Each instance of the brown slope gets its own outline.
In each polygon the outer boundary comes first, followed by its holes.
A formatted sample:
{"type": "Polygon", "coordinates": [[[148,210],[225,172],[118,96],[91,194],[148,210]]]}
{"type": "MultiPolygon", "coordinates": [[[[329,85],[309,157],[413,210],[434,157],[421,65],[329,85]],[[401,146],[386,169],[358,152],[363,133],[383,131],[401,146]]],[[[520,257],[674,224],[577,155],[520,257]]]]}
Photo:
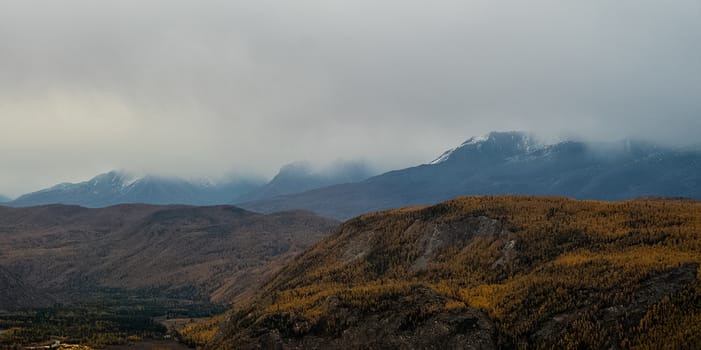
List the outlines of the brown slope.
{"type": "Polygon", "coordinates": [[[47,294],[37,290],[34,286],[27,285],[19,278],[6,269],[0,266],[0,312],[5,311],[12,311],[24,308],[33,307],[42,307],[49,306],[53,303],[53,299],[47,294]]]}
{"type": "Polygon", "coordinates": [[[258,293],[254,302],[236,308],[209,347],[214,348],[248,348],[280,346],[290,348],[520,348],[627,348],[639,346],[682,348],[698,348],[701,342],[701,285],[697,278],[701,255],[701,204],[697,202],[666,200],[639,200],[624,202],[577,201],[563,198],[498,196],[494,197],[466,197],[425,208],[410,208],[365,215],[349,221],[286,267],[258,293]]]}
{"type": "Polygon", "coordinates": [[[12,208],[0,207],[0,265],[26,282],[42,290],[50,290],[62,300],[73,300],[82,291],[100,288],[146,289],[189,298],[207,297],[219,302],[227,302],[256,288],[266,276],[276,271],[291,257],[299,253],[327,234],[338,222],[304,212],[290,212],[264,215],[229,206],[198,207],[178,206],[123,205],[97,209],[89,209],[73,206],[53,205],[28,208],[12,208]]]}

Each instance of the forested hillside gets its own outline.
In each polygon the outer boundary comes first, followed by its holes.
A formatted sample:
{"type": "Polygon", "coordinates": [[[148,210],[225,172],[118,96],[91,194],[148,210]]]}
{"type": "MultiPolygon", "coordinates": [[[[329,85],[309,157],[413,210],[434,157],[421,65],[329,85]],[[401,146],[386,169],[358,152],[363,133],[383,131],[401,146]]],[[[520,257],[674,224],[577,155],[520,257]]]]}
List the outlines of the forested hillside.
{"type": "Polygon", "coordinates": [[[579,201],[556,197],[493,196],[460,198],[429,207],[405,208],[361,216],[342,225],[335,233],[297,258],[266,285],[251,304],[237,305],[210,344],[210,349],[270,347],[275,346],[314,348],[343,347],[354,348],[547,348],[570,349],[595,348],[698,348],[701,344],[701,284],[698,277],[701,260],[701,203],[684,200],[643,199],[620,202],[579,201]]]}

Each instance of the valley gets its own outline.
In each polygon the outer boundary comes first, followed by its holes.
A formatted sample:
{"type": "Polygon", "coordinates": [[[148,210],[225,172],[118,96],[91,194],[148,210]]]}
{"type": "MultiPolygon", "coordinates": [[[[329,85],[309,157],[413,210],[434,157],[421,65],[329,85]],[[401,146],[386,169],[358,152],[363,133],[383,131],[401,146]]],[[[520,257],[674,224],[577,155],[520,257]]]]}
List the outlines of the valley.
{"type": "Polygon", "coordinates": [[[0,348],[16,345],[42,344],[48,341],[59,341],[70,344],[86,344],[92,347],[101,348],[110,345],[133,343],[140,343],[146,340],[177,340],[178,334],[163,321],[172,318],[180,318],[195,319],[214,316],[227,310],[224,306],[206,301],[168,298],[155,293],[120,290],[101,290],[86,294],[78,301],[38,308],[30,308],[9,312],[0,312],[0,328],[7,330],[0,340],[0,348]]]}
{"type": "Polygon", "coordinates": [[[589,348],[648,349],[670,344],[675,348],[692,348],[701,344],[701,279],[701,202],[685,199],[646,198],[615,202],[574,200],[562,197],[501,195],[456,198],[436,205],[405,207],[361,215],[342,224],[304,211],[259,214],[230,206],[207,207],[127,205],[97,209],[58,205],[26,208],[2,208],[0,270],[4,288],[0,316],[0,348],[54,341],[111,349],[184,345],[207,349],[306,348],[431,348],[464,349],[589,348]]]}

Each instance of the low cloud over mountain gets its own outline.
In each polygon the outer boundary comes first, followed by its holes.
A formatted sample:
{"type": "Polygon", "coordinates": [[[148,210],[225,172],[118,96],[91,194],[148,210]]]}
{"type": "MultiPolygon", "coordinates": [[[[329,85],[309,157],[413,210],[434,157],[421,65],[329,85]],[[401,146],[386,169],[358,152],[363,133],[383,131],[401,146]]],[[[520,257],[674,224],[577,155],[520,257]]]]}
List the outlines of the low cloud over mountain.
{"type": "Polygon", "coordinates": [[[293,208],[304,208],[330,217],[347,218],[371,211],[411,205],[426,205],[463,195],[515,194],[568,196],[583,199],[620,200],[643,196],[663,196],[701,198],[701,151],[693,148],[684,149],[664,147],[645,142],[593,143],[566,141],[550,144],[544,143],[523,132],[493,132],[484,137],[471,138],[459,146],[443,153],[431,163],[389,172],[358,183],[339,185],[297,194],[243,204],[244,207],[255,211],[269,212],[293,208]]]}

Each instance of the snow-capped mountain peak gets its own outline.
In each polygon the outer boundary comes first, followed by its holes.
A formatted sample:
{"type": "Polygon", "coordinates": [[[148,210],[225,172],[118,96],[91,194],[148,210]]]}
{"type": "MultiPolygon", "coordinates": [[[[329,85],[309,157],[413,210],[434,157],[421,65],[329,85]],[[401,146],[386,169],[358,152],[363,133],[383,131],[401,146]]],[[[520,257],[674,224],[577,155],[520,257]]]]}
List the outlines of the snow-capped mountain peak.
{"type": "Polygon", "coordinates": [[[443,163],[453,158],[459,153],[483,151],[484,152],[496,152],[503,153],[508,157],[523,153],[528,153],[543,147],[544,146],[529,134],[521,132],[492,132],[486,135],[473,137],[468,139],[459,146],[448,150],[429,163],[434,165],[443,163]]]}

